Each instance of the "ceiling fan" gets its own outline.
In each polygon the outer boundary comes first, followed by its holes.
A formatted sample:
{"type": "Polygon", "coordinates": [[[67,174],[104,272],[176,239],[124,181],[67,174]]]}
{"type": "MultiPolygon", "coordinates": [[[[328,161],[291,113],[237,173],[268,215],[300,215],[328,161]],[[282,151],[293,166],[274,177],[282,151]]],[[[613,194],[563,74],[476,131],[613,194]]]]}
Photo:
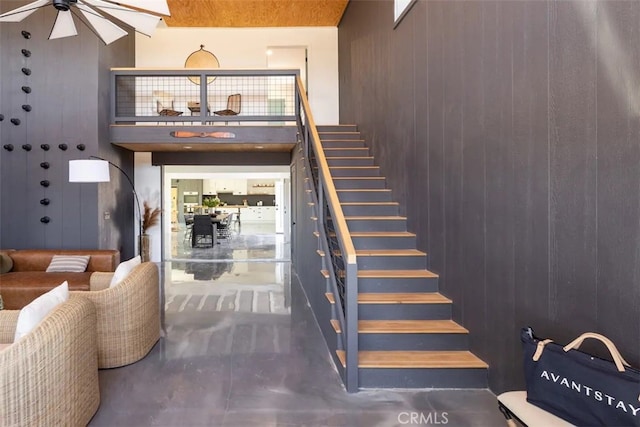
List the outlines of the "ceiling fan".
{"type": "Polygon", "coordinates": [[[87,26],[107,45],[118,39],[127,35],[127,31],[121,28],[100,12],[107,14],[130,26],[136,31],[151,37],[161,19],[159,15],[170,15],[167,0],[120,0],[116,1],[108,0],[38,0],[0,15],[0,22],[20,22],[40,8],[51,5],[58,11],[49,39],[56,39],[78,35],[72,15],[74,15],[87,26]]]}

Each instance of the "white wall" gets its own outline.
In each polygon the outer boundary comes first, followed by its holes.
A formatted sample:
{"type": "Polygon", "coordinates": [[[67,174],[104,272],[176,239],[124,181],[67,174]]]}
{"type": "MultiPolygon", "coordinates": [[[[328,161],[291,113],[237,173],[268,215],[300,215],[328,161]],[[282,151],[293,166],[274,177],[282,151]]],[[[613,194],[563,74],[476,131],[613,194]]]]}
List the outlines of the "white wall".
{"type": "Polygon", "coordinates": [[[294,28],[158,28],[151,38],[136,33],[136,66],[142,68],[183,68],[187,57],[203,45],[218,58],[222,69],[267,69],[267,47],[286,46],[306,46],[308,51],[308,85],[309,99],[316,124],[339,124],[338,35],[337,27],[296,27],[294,28]]]}
{"type": "MultiPolygon", "coordinates": [[[[134,183],[140,202],[141,211],[144,215],[143,204],[146,200],[152,208],[160,207],[163,210],[162,217],[170,216],[170,197],[168,197],[169,201],[169,209],[160,205],[161,199],[161,167],[151,165],[151,153],[135,153],[134,162],[134,183]]],[[[150,237],[150,260],[156,262],[161,262],[162,238],[162,220],[159,224],[149,229],[147,233],[150,237]]],[[[136,254],[138,243],[136,238],[136,254]]]]}

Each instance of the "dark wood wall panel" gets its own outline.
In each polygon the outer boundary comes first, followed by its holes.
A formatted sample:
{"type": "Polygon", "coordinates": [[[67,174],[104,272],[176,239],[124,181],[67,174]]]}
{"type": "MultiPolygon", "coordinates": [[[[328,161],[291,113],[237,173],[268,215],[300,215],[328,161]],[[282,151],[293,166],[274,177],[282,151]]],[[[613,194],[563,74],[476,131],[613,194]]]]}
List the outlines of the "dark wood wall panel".
{"type": "Polygon", "coordinates": [[[485,216],[485,137],[485,120],[484,111],[485,87],[477,76],[484,75],[485,61],[484,48],[485,38],[483,33],[485,14],[483,3],[478,2],[464,9],[463,59],[464,105],[463,165],[460,172],[463,178],[460,233],[461,237],[462,261],[466,268],[459,268],[461,275],[460,282],[464,284],[465,302],[467,306],[474,306],[475,310],[462,310],[460,321],[472,329],[470,341],[480,357],[486,357],[488,343],[482,338],[488,333],[486,297],[485,238],[484,232],[485,216]]]}
{"type": "MultiPolygon", "coordinates": [[[[414,131],[413,139],[409,137],[409,142],[414,142],[407,168],[414,171],[412,178],[406,175],[405,179],[408,197],[420,198],[424,203],[415,203],[406,205],[406,212],[409,230],[415,230],[422,227],[421,221],[428,222],[429,203],[428,192],[429,185],[428,152],[427,142],[428,138],[428,91],[413,91],[414,105],[414,120],[415,126],[407,126],[414,131]]],[[[428,58],[427,43],[418,42],[427,38],[427,6],[423,3],[419,3],[414,6],[412,13],[408,17],[412,25],[416,42],[413,54],[414,68],[412,86],[414,87],[427,81],[428,77],[428,58]]],[[[428,247],[428,235],[424,233],[416,237],[421,247],[428,247]]]]}
{"type": "Polygon", "coordinates": [[[454,299],[454,317],[471,331],[471,349],[490,364],[490,386],[497,392],[523,386],[519,329],[526,325],[558,341],[566,341],[589,329],[609,335],[633,364],[640,367],[640,199],[640,102],[637,94],[640,83],[640,2],[579,1],[461,2],[419,0],[395,30],[392,23],[392,2],[351,0],[339,28],[341,122],[358,124],[409,220],[409,227],[418,234],[419,248],[427,252],[430,268],[441,275],[440,290],[454,299]]]}
{"type": "Polygon", "coordinates": [[[640,196],[640,100],[637,96],[638,71],[640,67],[640,54],[637,43],[640,38],[640,8],[625,2],[608,2],[599,5],[599,18],[618,23],[615,28],[599,29],[597,36],[599,60],[597,64],[597,189],[597,241],[596,245],[597,263],[596,330],[607,334],[620,348],[623,354],[634,354],[640,342],[640,293],[629,292],[628,288],[619,284],[635,283],[637,289],[640,279],[640,196]],[[610,329],[610,323],[629,326],[610,329]],[[618,49],[605,49],[613,42],[618,49]]]}
{"type": "MultiPolygon", "coordinates": [[[[596,35],[596,2],[554,2],[549,4],[549,125],[551,130],[549,138],[550,154],[550,246],[551,282],[549,316],[554,324],[575,324],[586,330],[592,330],[596,325],[596,319],[592,311],[596,306],[596,260],[596,130],[596,51],[593,41],[596,35]]],[[[567,339],[574,333],[568,330],[558,338],[567,339]]]]}

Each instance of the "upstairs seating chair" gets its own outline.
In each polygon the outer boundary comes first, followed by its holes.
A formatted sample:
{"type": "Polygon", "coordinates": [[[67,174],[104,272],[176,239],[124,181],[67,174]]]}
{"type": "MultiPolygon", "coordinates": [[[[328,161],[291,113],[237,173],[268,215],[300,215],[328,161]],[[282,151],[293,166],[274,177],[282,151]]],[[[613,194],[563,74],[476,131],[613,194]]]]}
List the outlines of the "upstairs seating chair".
{"type": "Polygon", "coordinates": [[[154,90],[153,95],[156,105],[156,113],[161,116],[178,116],[183,114],[183,112],[175,110],[174,103],[174,95],[168,92],[160,90],[154,90]]]}
{"type": "Polygon", "coordinates": [[[199,247],[202,245],[213,247],[215,243],[215,234],[214,226],[209,215],[195,215],[191,233],[192,239],[192,247],[199,247]]]}
{"type": "MultiPolygon", "coordinates": [[[[228,97],[226,109],[217,111],[214,111],[214,115],[221,116],[236,116],[240,114],[241,110],[241,94],[233,94],[228,97]]],[[[228,126],[228,121],[226,123],[228,126]]]]}

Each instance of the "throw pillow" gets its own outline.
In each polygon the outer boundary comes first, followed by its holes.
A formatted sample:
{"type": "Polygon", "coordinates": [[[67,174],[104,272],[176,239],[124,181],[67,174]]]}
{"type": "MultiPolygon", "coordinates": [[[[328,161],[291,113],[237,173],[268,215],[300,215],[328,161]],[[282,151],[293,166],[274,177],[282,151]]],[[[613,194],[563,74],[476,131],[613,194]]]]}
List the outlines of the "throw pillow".
{"type": "Polygon", "coordinates": [[[11,257],[8,254],[4,253],[0,253],[0,274],[3,274],[9,272],[13,267],[13,261],[11,257]]]}
{"type": "Polygon", "coordinates": [[[19,312],[16,329],[14,337],[14,343],[30,332],[58,305],[68,300],[69,297],[68,282],[64,281],[62,284],[40,296],[24,307],[19,312]]]}
{"type": "Polygon", "coordinates": [[[54,255],[49,265],[46,270],[46,272],[83,272],[86,270],[90,257],[89,255],[54,255]]]}
{"type": "Polygon", "coordinates": [[[114,273],[109,287],[113,287],[124,279],[133,269],[137,265],[141,264],[141,258],[139,255],[127,261],[121,262],[116,269],[114,273]]]}

